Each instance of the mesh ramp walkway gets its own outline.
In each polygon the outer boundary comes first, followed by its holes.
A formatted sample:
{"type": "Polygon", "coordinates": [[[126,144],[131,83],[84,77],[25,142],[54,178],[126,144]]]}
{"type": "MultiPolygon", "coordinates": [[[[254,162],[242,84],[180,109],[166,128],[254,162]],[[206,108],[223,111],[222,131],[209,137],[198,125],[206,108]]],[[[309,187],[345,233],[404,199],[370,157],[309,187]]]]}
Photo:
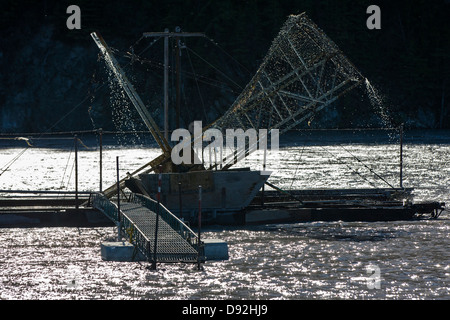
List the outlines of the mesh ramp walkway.
{"type": "MultiPolygon", "coordinates": [[[[120,213],[121,233],[150,261],[154,261],[155,234],[157,217],[157,213],[159,209],[156,254],[156,262],[168,263],[175,262],[197,263],[203,259],[203,245],[199,245],[197,235],[187,226],[167,209],[163,206],[152,199],[142,195],[135,194],[131,194],[130,198],[125,201],[121,200],[120,207],[120,213]]],[[[91,202],[93,207],[101,211],[105,214],[119,226],[119,221],[117,204],[112,201],[102,194],[98,193],[92,195],[91,202]]]]}

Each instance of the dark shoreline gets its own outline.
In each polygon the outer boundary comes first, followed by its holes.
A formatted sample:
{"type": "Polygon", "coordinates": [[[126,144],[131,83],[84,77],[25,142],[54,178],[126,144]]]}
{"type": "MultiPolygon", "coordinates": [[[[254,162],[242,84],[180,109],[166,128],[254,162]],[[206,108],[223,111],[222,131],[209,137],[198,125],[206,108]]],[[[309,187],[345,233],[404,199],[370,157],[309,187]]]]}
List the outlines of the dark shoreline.
{"type": "MultiPolygon", "coordinates": [[[[310,129],[308,130],[294,130],[284,134],[279,139],[279,143],[280,147],[300,146],[304,145],[309,146],[330,146],[344,143],[357,144],[399,144],[399,129],[310,129]]],[[[94,132],[85,132],[77,133],[68,132],[66,133],[42,134],[38,133],[12,134],[0,134],[0,148],[14,148],[31,147],[44,148],[67,149],[73,148],[74,134],[80,139],[80,150],[96,149],[99,145],[99,136],[94,132]],[[22,138],[27,138],[30,145],[22,138]]],[[[103,147],[107,149],[116,148],[128,148],[132,147],[141,148],[159,148],[150,133],[145,131],[137,132],[107,132],[103,134],[102,139],[103,147]]],[[[450,129],[413,129],[415,130],[404,130],[403,141],[406,144],[450,144],[450,129]]]]}

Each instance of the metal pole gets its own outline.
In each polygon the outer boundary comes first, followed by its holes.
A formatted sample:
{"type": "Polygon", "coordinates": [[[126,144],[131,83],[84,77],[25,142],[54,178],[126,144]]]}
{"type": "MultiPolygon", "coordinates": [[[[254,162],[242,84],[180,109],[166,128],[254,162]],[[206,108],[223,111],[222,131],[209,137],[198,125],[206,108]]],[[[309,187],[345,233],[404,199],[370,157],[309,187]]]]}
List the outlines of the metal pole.
{"type": "Polygon", "coordinates": [[[198,262],[197,260],[198,266],[198,270],[201,270],[200,254],[201,250],[201,222],[202,204],[202,187],[203,186],[199,185],[199,204],[198,223],[198,262]]]}
{"type": "Polygon", "coordinates": [[[120,185],[119,166],[119,156],[116,156],[116,163],[117,181],[117,202],[118,212],[117,216],[118,222],[118,241],[121,241],[121,227],[122,221],[121,223],[121,218],[120,211],[121,213],[120,200],[120,185]]]}
{"type": "MultiPolygon", "coordinates": [[[[266,163],[267,145],[267,141],[264,147],[263,165],[263,171],[265,175],[266,167],[266,163]]],[[[263,184],[262,188],[262,192],[261,205],[264,206],[265,196],[265,184],[263,184]]]]}
{"type": "Polygon", "coordinates": [[[217,172],[217,151],[215,146],[214,148],[214,163],[215,169],[217,172]]]}
{"type": "Polygon", "coordinates": [[[208,148],[209,146],[209,169],[213,168],[212,167],[212,155],[211,148],[211,144],[209,144],[208,148]]]}
{"type": "Polygon", "coordinates": [[[75,161],[75,195],[76,209],[79,209],[78,196],[78,139],[76,134],[74,137],[75,161]]]}
{"type": "Polygon", "coordinates": [[[162,168],[163,167],[159,166],[158,186],[157,201],[157,207],[155,229],[154,248],[152,265],[151,269],[156,271],[157,254],[158,228],[160,209],[160,204],[161,188],[162,172],[162,168]]]}
{"type": "MultiPolygon", "coordinates": [[[[180,46],[180,39],[179,37],[175,37],[176,45],[176,96],[176,128],[180,128],[180,103],[181,99],[180,90],[181,77],[180,72],[180,53],[181,55],[180,46]]],[[[179,33],[181,30],[179,26],[175,27],[175,32],[179,33]]]]}
{"type": "Polygon", "coordinates": [[[404,124],[401,124],[400,127],[400,188],[403,188],[403,134],[404,124]]]}
{"type": "Polygon", "coordinates": [[[99,131],[99,167],[99,191],[102,192],[102,128],[100,128],[99,131]]]}
{"type": "MultiPolygon", "coordinates": [[[[168,109],[168,104],[169,106],[168,97],[169,73],[169,38],[167,35],[164,39],[164,136],[167,141],[168,139],[169,124],[168,109]]],[[[169,29],[166,28],[164,32],[169,33],[169,29]]]]}
{"type": "Polygon", "coordinates": [[[182,207],[182,196],[181,192],[182,190],[181,186],[181,182],[178,182],[178,186],[179,198],[179,209],[180,219],[183,220],[182,207]]]}
{"type": "Polygon", "coordinates": [[[168,130],[169,132],[168,123],[168,76],[169,72],[168,68],[169,60],[168,53],[169,49],[169,45],[168,41],[169,37],[176,37],[176,68],[178,69],[177,74],[177,104],[176,108],[177,114],[176,120],[178,129],[180,125],[179,122],[180,116],[179,105],[181,98],[179,91],[179,78],[180,74],[179,70],[180,64],[179,56],[180,51],[179,40],[182,37],[205,37],[204,33],[182,32],[180,28],[176,27],[175,32],[169,32],[169,29],[165,28],[164,32],[144,32],[143,35],[145,37],[164,37],[164,77],[165,114],[165,125],[167,122],[167,130],[165,130],[165,137],[168,141],[168,130]]]}

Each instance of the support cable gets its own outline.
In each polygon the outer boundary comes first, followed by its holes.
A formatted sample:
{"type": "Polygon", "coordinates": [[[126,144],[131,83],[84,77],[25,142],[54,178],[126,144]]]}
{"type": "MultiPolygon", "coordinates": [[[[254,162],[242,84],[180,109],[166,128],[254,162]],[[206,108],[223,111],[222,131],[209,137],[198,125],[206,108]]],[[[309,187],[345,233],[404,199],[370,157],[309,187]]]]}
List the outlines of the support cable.
{"type": "Polygon", "coordinates": [[[13,164],[30,148],[28,147],[27,147],[22,150],[11,160],[1,169],[0,176],[10,168],[12,164],[13,164]]]}
{"type": "Polygon", "coordinates": [[[299,157],[297,161],[298,161],[298,165],[297,166],[294,174],[292,178],[291,184],[289,189],[292,189],[292,186],[295,179],[297,175],[297,172],[300,166],[300,161],[302,157],[303,152],[305,148],[305,144],[302,149],[299,157]]]}
{"type": "Polygon", "coordinates": [[[340,144],[339,146],[344,150],[347,152],[360,163],[372,173],[377,177],[380,179],[393,189],[395,189],[395,187],[393,186],[387,181],[364,163],[357,157],[351,153],[351,152],[346,149],[340,144]]]}
{"type": "MultiPolygon", "coordinates": [[[[203,112],[205,117],[205,120],[207,120],[207,115],[206,113],[204,101],[201,93],[200,88],[198,83],[196,74],[193,66],[192,61],[190,57],[189,51],[187,49],[186,53],[187,52],[188,59],[193,73],[197,89],[202,105],[203,112]]],[[[188,49],[188,48],[185,43],[185,48],[188,49]]]]}
{"type": "Polygon", "coordinates": [[[351,171],[355,173],[372,186],[372,187],[377,188],[377,187],[374,183],[370,181],[359,173],[359,172],[354,169],[347,164],[341,161],[332,153],[322,146],[320,146],[320,147],[333,157],[336,160],[341,164],[346,165],[351,171]]]}
{"type": "Polygon", "coordinates": [[[67,161],[62,177],[60,187],[60,189],[63,189],[64,185],[64,178],[66,174],[67,169],[69,165],[69,163],[73,149],[73,144],[72,147],[69,153],[69,155],[67,161]]]}
{"type": "Polygon", "coordinates": [[[212,39],[205,35],[205,38],[209,40],[211,42],[217,47],[224,53],[234,61],[250,75],[252,75],[252,73],[242,64],[230,54],[226,51],[216,42],[212,39]]]}
{"type": "Polygon", "coordinates": [[[198,54],[194,51],[188,47],[186,47],[188,51],[189,50],[190,51],[200,59],[211,67],[217,71],[223,76],[230,81],[239,88],[242,89],[243,89],[242,87],[229,77],[223,72],[219,69],[203,58],[198,54]]]}

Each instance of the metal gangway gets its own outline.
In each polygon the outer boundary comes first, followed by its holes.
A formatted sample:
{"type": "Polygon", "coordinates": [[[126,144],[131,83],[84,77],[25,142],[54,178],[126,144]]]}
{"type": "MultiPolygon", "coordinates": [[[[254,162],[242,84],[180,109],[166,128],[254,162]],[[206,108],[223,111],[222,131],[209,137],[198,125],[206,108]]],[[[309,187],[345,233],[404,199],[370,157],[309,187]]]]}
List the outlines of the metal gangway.
{"type": "Polygon", "coordinates": [[[197,263],[200,269],[200,265],[204,260],[204,248],[203,244],[195,233],[191,229],[160,203],[144,195],[132,193],[124,199],[119,199],[120,204],[114,202],[101,193],[92,193],[90,203],[93,207],[102,212],[114,222],[119,228],[119,233],[133,244],[138,251],[143,255],[154,265],[157,263],[197,263]]]}

